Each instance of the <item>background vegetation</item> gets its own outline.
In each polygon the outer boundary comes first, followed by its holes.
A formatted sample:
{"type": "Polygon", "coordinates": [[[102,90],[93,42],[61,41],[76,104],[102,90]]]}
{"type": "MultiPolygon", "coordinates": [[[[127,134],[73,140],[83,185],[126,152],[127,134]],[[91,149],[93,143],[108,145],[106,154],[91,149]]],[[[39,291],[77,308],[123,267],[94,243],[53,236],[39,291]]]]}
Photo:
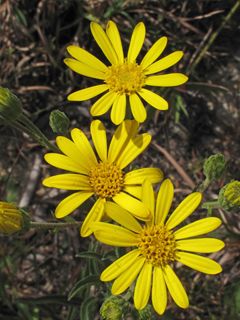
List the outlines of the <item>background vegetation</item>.
{"type": "MultiPolygon", "coordinates": [[[[0,5],[0,85],[14,91],[23,102],[24,108],[34,122],[53,141],[55,137],[49,125],[49,113],[56,108],[65,112],[71,120],[71,128],[76,126],[88,131],[91,119],[89,112],[90,101],[82,103],[69,103],[65,97],[72,91],[90,84],[90,80],[72,73],[63,63],[67,44],[77,44],[102,57],[90,33],[89,22],[95,20],[105,25],[110,18],[118,24],[124,44],[127,46],[132,29],[139,20],[146,24],[147,36],[143,51],[147,50],[155,40],[164,35],[169,38],[168,51],[183,50],[185,55],[178,69],[190,75],[190,80],[185,86],[161,92],[171,101],[169,112],[154,112],[152,108],[148,110],[148,121],[143,128],[153,134],[153,144],[135,165],[142,166],[158,166],[172,179],[176,188],[177,198],[181,199],[203,181],[202,161],[212,153],[222,152],[228,161],[228,168],[223,179],[211,185],[205,193],[205,200],[215,200],[221,186],[233,179],[240,179],[240,116],[239,103],[240,75],[239,71],[240,61],[240,19],[239,0],[201,0],[197,1],[183,0],[97,0],[40,0],[1,0],[0,5]]],[[[99,272],[117,255],[122,252],[95,243],[93,239],[81,239],[77,229],[38,231],[32,229],[26,233],[0,238],[0,320],[77,320],[99,319],[99,309],[105,297],[109,295],[109,286],[98,282],[99,272]]],[[[161,319],[189,320],[240,319],[240,292],[239,267],[240,221],[238,213],[228,213],[222,210],[214,210],[213,214],[223,219],[224,225],[215,234],[226,241],[226,249],[211,256],[223,265],[223,273],[214,277],[203,275],[182,267],[179,272],[190,298],[190,308],[182,311],[171,302],[166,313],[161,319]]],[[[55,206],[63,196],[61,192],[41,187],[41,179],[49,174],[49,166],[43,161],[43,155],[46,151],[25,135],[3,125],[0,128],[0,199],[16,203],[28,209],[35,221],[54,220],[53,213],[55,206]]],[[[206,210],[199,210],[195,217],[206,215],[206,210]]],[[[111,122],[105,117],[105,124],[112,130],[111,122]]],[[[137,314],[125,319],[141,318],[137,314]]],[[[74,217],[82,219],[77,211],[74,217]]],[[[88,209],[83,207],[81,214],[88,209]]]]}

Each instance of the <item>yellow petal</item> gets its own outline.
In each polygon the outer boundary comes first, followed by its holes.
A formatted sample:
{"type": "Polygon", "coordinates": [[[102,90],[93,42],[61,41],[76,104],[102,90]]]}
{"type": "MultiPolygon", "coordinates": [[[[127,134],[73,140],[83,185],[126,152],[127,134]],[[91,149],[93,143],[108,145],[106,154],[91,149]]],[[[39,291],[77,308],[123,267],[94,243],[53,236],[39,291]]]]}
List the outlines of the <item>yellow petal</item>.
{"type": "Polygon", "coordinates": [[[172,66],[178,62],[179,61],[180,61],[183,56],[183,52],[181,51],[176,51],[172,53],[154,63],[144,70],[144,73],[145,75],[152,74],[159,72],[168,68],[172,66]]]}
{"type": "Polygon", "coordinates": [[[105,78],[105,73],[102,72],[97,69],[94,68],[94,66],[90,66],[84,63],[71,58],[66,58],[65,60],[64,58],[64,63],[72,70],[77,73],[91,78],[104,80],[105,78]]]}
{"type": "Polygon", "coordinates": [[[181,239],[188,238],[200,235],[205,234],[214,230],[220,226],[222,222],[219,218],[213,217],[209,217],[207,218],[201,219],[192,223],[189,224],[179,229],[174,232],[174,236],[176,240],[181,239]]]}
{"type": "Polygon", "coordinates": [[[104,54],[111,64],[115,64],[118,63],[118,58],[116,53],[109,39],[103,29],[100,25],[94,22],[91,22],[90,26],[92,34],[96,41],[99,47],[100,47],[104,54]]]}
{"type": "Polygon", "coordinates": [[[136,233],[140,233],[142,230],[142,228],[138,221],[126,210],[121,207],[113,202],[111,202],[107,201],[105,207],[105,211],[109,217],[124,227],[136,233]]]}
{"type": "Polygon", "coordinates": [[[133,116],[135,120],[141,123],[145,121],[147,116],[146,110],[141,100],[138,96],[137,94],[131,94],[129,97],[130,105],[133,116]]]}
{"type": "Polygon", "coordinates": [[[43,181],[43,185],[49,187],[62,189],[67,190],[77,190],[92,191],[92,189],[90,185],[89,184],[89,179],[87,176],[78,174],[61,174],[53,176],[44,179],[43,181]]]}
{"type": "Polygon", "coordinates": [[[208,274],[217,274],[221,272],[222,270],[221,266],[216,262],[209,258],[194,254],[183,252],[178,252],[177,255],[176,260],[189,267],[195,270],[208,274]]]}
{"type": "Polygon", "coordinates": [[[91,134],[94,145],[99,157],[102,161],[106,161],[107,159],[107,143],[106,130],[103,124],[100,120],[95,120],[91,122],[91,134]]]}
{"type": "Polygon", "coordinates": [[[84,89],[79,90],[68,95],[67,99],[70,101],[84,101],[92,98],[102,93],[107,90],[108,90],[109,86],[105,84],[100,84],[102,85],[98,85],[94,86],[84,89]]]}
{"type": "Polygon", "coordinates": [[[167,293],[166,286],[164,278],[162,269],[159,267],[154,267],[153,277],[152,294],[152,302],[154,310],[159,314],[162,315],[165,311],[167,304],[167,293]]]}
{"type": "Polygon", "coordinates": [[[116,25],[113,21],[109,21],[106,28],[106,33],[111,42],[112,45],[115,50],[116,54],[117,54],[119,63],[123,63],[124,61],[124,57],[122,44],[120,35],[118,29],[116,25]]]}
{"type": "Polygon", "coordinates": [[[137,169],[129,172],[127,173],[126,174],[124,178],[124,185],[133,185],[142,184],[145,179],[147,179],[151,182],[149,183],[156,183],[160,182],[163,178],[163,171],[157,168],[140,168],[142,169],[137,169]]]}
{"type": "Polygon", "coordinates": [[[115,261],[108,267],[103,271],[100,277],[101,281],[110,281],[118,277],[122,272],[126,270],[133,264],[136,259],[140,254],[140,250],[138,249],[134,249],[136,250],[133,250],[124,255],[115,261]]]}
{"type": "Polygon", "coordinates": [[[122,152],[128,144],[131,139],[136,135],[138,128],[138,123],[134,120],[124,120],[118,127],[113,136],[109,147],[108,158],[108,159],[111,163],[116,162],[117,157],[122,153],[122,152]]]}
{"type": "Polygon", "coordinates": [[[140,186],[136,186],[126,185],[125,187],[124,185],[123,191],[130,194],[131,195],[139,199],[141,198],[142,194],[142,186],[138,185],[140,186]]]}
{"type": "Polygon", "coordinates": [[[113,103],[111,111],[111,118],[112,122],[116,125],[118,125],[124,120],[126,111],[126,95],[124,94],[120,95],[117,95],[113,103]]]}
{"type": "Polygon", "coordinates": [[[87,155],[86,155],[80,151],[74,142],[67,138],[63,136],[58,136],[56,139],[57,146],[59,147],[59,148],[65,155],[74,160],[74,162],[79,163],[79,166],[84,169],[88,170],[89,169],[87,161],[86,162],[87,155]]]}
{"type": "Polygon", "coordinates": [[[56,218],[62,218],[66,216],[72,212],[76,209],[89,198],[94,194],[91,192],[86,192],[82,191],[80,192],[74,193],[67,197],[59,203],[55,211],[55,214],[56,218]]]}
{"type": "Polygon", "coordinates": [[[143,309],[147,304],[150,296],[151,287],[152,283],[152,265],[145,262],[139,274],[136,284],[134,292],[134,304],[136,309],[139,310],[143,309]]]}
{"type": "Polygon", "coordinates": [[[109,110],[113,103],[116,98],[117,94],[112,92],[108,92],[105,94],[95,102],[92,106],[90,110],[91,115],[93,116],[97,116],[101,115],[105,113],[109,110]]]}
{"type": "Polygon", "coordinates": [[[146,258],[141,257],[137,257],[131,266],[127,269],[121,274],[119,276],[114,282],[112,287],[111,291],[113,295],[117,295],[122,293],[129,287],[130,287],[133,282],[137,276],[141,269],[144,263],[145,259],[146,258]]]}
{"type": "Polygon", "coordinates": [[[153,188],[151,183],[149,179],[145,179],[147,180],[144,180],[142,188],[142,195],[141,199],[143,203],[149,210],[151,215],[151,219],[148,221],[147,222],[148,225],[152,225],[154,224],[154,220],[155,202],[155,197],[153,188]]]}
{"type": "Polygon", "coordinates": [[[127,57],[127,61],[130,62],[134,62],[136,59],[141,49],[144,42],[146,30],[145,31],[145,26],[143,22],[139,22],[135,27],[132,34],[128,51],[127,57]]]}
{"type": "Polygon", "coordinates": [[[170,294],[177,305],[182,308],[187,308],[189,305],[189,301],[185,290],[181,282],[175,273],[171,268],[171,267],[167,265],[167,266],[164,267],[164,273],[163,273],[166,284],[170,294]]]}
{"type": "Polygon", "coordinates": [[[74,142],[67,138],[63,136],[57,136],[56,139],[56,143],[61,152],[68,156],[68,157],[74,159],[77,163],[78,159],[75,155],[75,150],[78,156],[82,157],[81,156],[80,152],[75,145],[74,142]]]}
{"type": "Polygon", "coordinates": [[[159,110],[167,110],[168,108],[168,102],[163,98],[157,94],[149,90],[142,88],[138,93],[148,104],[155,108],[159,110]]]}
{"type": "Polygon", "coordinates": [[[87,174],[89,170],[88,170],[84,168],[72,159],[64,155],[55,153],[49,153],[44,156],[45,161],[51,165],[57,168],[65,170],[72,172],[81,173],[87,174]]]}
{"type": "Polygon", "coordinates": [[[107,66],[97,58],[93,55],[84,49],[74,45],[71,45],[67,47],[67,50],[72,57],[81,62],[90,66],[90,67],[95,66],[93,67],[104,73],[108,70],[107,66]]]}
{"type": "Polygon", "coordinates": [[[198,239],[194,239],[182,240],[177,241],[177,249],[180,250],[195,252],[204,253],[208,253],[215,252],[221,250],[224,246],[225,245],[224,242],[218,239],[210,238],[202,238],[198,239]]]}
{"type": "Polygon", "coordinates": [[[120,192],[119,194],[115,195],[112,199],[112,200],[131,213],[137,218],[141,220],[149,220],[150,218],[150,213],[148,209],[149,208],[146,208],[142,202],[137,199],[132,197],[131,195],[127,194],[124,192],[120,192]]]}
{"type": "Polygon", "coordinates": [[[166,218],[171,207],[174,194],[174,188],[172,183],[170,179],[165,179],[161,185],[158,193],[156,205],[155,218],[155,225],[164,224],[166,218]]]}
{"type": "Polygon", "coordinates": [[[91,228],[91,224],[94,222],[96,222],[100,221],[103,215],[104,211],[105,199],[99,198],[95,203],[88,214],[84,220],[82,225],[80,231],[81,236],[84,237],[90,236],[93,232],[91,228]]]}
{"type": "Polygon", "coordinates": [[[143,70],[145,69],[155,61],[161,54],[164,50],[167,44],[167,37],[162,37],[156,41],[148,51],[142,60],[141,65],[141,66],[143,70]]]}
{"type": "Polygon", "coordinates": [[[190,215],[194,212],[194,211],[199,205],[202,199],[202,194],[199,192],[194,192],[186,197],[177,207],[171,215],[165,225],[169,228],[167,229],[172,229],[178,225],[190,215]]]}
{"type": "Polygon", "coordinates": [[[140,154],[145,150],[150,143],[151,141],[151,135],[147,133],[144,133],[130,140],[126,146],[122,151],[122,152],[116,160],[116,163],[121,167],[119,168],[123,169],[129,164],[140,154]]]}
{"type": "Polygon", "coordinates": [[[96,222],[91,225],[91,229],[92,229],[97,240],[106,244],[114,246],[127,247],[136,246],[139,240],[138,239],[138,235],[122,227],[102,222],[96,222]]]}
{"type": "Polygon", "coordinates": [[[85,160],[85,165],[88,169],[88,173],[91,166],[96,166],[98,162],[96,158],[95,154],[89,141],[85,134],[84,135],[83,131],[77,128],[75,128],[71,130],[71,137],[74,143],[81,153],[81,161],[78,157],[78,162],[84,162],[85,160]]]}
{"type": "Polygon", "coordinates": [[[151,76],[147,77],[145,81],[145,85],[155,86],[166,87],[178,86],[183,84],[188,81],[188,77],[183,74],[179,73],[170,73],[170,74],[151,76]]]}

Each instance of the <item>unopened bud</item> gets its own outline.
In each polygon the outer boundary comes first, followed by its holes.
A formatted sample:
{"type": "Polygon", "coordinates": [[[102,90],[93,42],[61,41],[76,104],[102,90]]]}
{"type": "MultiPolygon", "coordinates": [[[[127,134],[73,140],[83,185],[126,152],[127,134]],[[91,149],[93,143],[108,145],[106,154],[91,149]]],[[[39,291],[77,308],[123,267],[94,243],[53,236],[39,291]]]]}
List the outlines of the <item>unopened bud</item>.
{"type": "Polygon", "coordinates": [[[111,296],[107,298],[103,303],[100,310],[100,314],[103,320],[121,320],[122,318],[123,312],[124,314],[123,308],[125,301],[123,298],[114,296],[111,296]]]}
{"type": "Polygon", "coordinates": [[[22,104],[19,98],[15,95],[8,89],[6,88],[0,87],[0,116],[4,119],[11,121],[18,119],[19,117],[22,113],[22,104]]]}
{"type": "Polygon", "coordinates": [[[54,133],[61,134],[66,134],[68,131],[70,123],[70,121],[69,119],[64,112],[62,112],[59,110],[55,110],[50,113],[49,123],[51,128],[54,133]]]}
{"type": "Polygon", "coordinates": [[[219,199],[219,203],[224,209],[228,210],[240,208],[240,181],[234,180],[224,186],[220,191],[218,201],[219,199]]]}
{"type": "Polygon", "coordinates": [[[153,309],[151,305],[147,305],[144,309],[138,311],[139,313],[139,320],[147,320],[151,319],[152,320],[156,319],[154,315],[154,313],[153,309]]]}
{"type": "Polygon", "coordinates": [[[223,155],[219,153],[211,156],[207,159],[205,161],[203,167],[204,173],[206,177],[209,181],[220,179],[224,172],[225,171],[226,163],[224,156],[225,155],[223,155]]]}
{"type": "Polygon", "coordinates": [[[0,202],[0,232],[6,234],[10,235],[11,234],[21,230],[23,227],[23,215],[21,211],[15,206],[9,203],[5,202],[0,202]]]}

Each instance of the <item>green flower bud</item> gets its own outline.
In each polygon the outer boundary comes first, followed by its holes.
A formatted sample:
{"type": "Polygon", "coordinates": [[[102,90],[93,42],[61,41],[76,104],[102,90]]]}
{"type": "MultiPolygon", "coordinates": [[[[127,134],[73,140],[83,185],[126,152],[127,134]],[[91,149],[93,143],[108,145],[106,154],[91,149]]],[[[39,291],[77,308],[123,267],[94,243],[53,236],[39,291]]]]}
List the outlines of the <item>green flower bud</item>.
{"type": "Polygon", "coordinates": [[[152,320],[156,319],[154,315],[154,313],[153,309],[151,305],[147,305],[144,309],[138,311],[139,313],[139,320],[147,320],[151,319],[152,320]]]}
{"type": "Polygon", "coordinates": [[[21,230],[23,227],[24,221],[22,212],[15,206],[9,203],[5,202],[0,202],[0,232],[6,234],[10,235],[11,234],[21,230]]]}
{"type": "Polygon", "coordinates": [[[203,167],[204,173],[206,177],[209,181],[220,179],[224,172],[226,166],[226,162],[225,159],[223,155],[219,153],[211,156],[207,159],[205,161],[203,167]]]}
{"type": "Polygon", "coordinates": [[[240,181],[234,180],[224,186],[220,191],[218,200],[220,205],[225,209],[228,210],[235,209],[239,209],[240,205],[240,181]]]}
{"type": "Polygon", "coordinates": [[[6,88],[0,87],[0,116],[5,119],[9,121],[17,120],[22,113],[22,104],[19,98],[13,94],[10,90],[6,88]]]}
{"type": "Polygon", "coordinates": [[[70,124],[70,120],[69,119],[64,112],[62,112],[59,110],[55,110],[50,113],[49,123],[51,128],[53,132],[59,134],[63,134],[67,133],[70,124]]]}
{"type": "Polygon", "coordinates": [[[125,302],[125,301],[123,298],[114,296],[110,296],[104,301],[100,309],[100,314],[103,320],[121,320],[124,312],[123,313],[123,309],[125,302]]]}

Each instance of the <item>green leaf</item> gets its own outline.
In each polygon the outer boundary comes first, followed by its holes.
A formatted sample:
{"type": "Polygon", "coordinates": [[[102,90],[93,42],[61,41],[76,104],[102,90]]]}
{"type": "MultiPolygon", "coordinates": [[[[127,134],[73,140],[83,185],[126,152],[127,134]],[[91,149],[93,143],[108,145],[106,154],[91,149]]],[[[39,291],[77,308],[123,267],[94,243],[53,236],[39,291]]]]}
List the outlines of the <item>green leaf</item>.
{"type": "Polygon", "coordinates": [[[23,12],[24,11],[19,10],[21,9],[15,8],[15,14],[19,22],[26,27],[27,27],[27,21],[26,17],[23,12]]]}
{"type": "Polygon", "coordinates": [[[240,285],[238,285],[235,291],[235,307],[237,316],[240,316],[240,285]]]}
{"type": "Polygon", "coordinates": [[[80,310],[80,319],[89,320],[93,320],[97,309],[98,307],[98,299],[94,297],[90,297],[86,299],[85,299],[81,305],[80,310]]]}
{"type": "Polygon", "coordinates": [[[72,307],[70,309],[66,320],[76,320],[78,317],[79,310],[78,309],[80,308],[72,307]]]}
{"type": "Polygon", "coordinates": [[[81,252],[77,254],[76,253],[76,257],[88,259],[98,260],[100,263],[99,259],[100,261],[102,257],[101,255],[96,253],[97,252],[89,251],[84,251],[86,252],[81,252]]]}
{"type": "Polygon", "coordinates": [[[71,290],[68,296],[68,301],[70,300],[79,293],[80,293],[81,289],[82,291],[86,285],[90,285],[95,284],[100,282],[99,277],[99,275],[90,275],[88,276],[87,276],[78,281],[71,290]]]}

